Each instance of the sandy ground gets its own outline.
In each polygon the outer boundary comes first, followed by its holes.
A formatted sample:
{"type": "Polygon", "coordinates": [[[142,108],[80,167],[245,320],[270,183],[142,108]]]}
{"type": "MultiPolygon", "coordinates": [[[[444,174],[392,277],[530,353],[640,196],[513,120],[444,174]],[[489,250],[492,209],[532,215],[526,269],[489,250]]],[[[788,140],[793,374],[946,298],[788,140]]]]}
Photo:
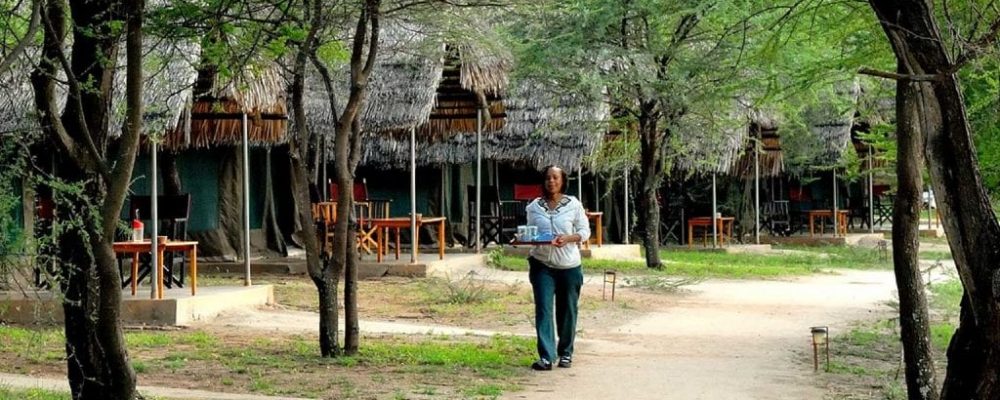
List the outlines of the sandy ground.
{"type": "Polygon", "coordinates": [[[813,383],[809,327],[828,324],[833,335],[845,331],[850,322],[884,316],[891,312],[885,302],[894,298],[894,279],[891,271],[838,271],[830,275],[813,276],[787,281],[711,281],[696,285],[679,302],[613,329],[593,331],[584,326],[571,369],[537,372],[533,383],[522,392],[505,394],[506,399],[539,399],[555,397],[573,399],[779,399],[823,398],[824,392],[813,383]]]}
{"type": "MultiPolygon", "coordinates": [[[[828,274],[776,281],[708,281],[686,288],[686,293],[678,295],[639,318],[614,326],[588,326],[582,314],[573,368],[539,372],[523,391],[505,394],[505,399],[542,399],[555,397],[573,399],[790,399],[822,398],[825,392],[815,384],[811,363],[810,326],[828,325],[833,335],[846,331],[854,321],[885,317],[892,311],[886,303],[896,297],[892,271],[862,271],[840,270],[828,274]]],[[[282,310],[231,312],[210,323],[215,326],[244,327],[265,330],[314,332],[319,319],[315,313],[282,310]]],[[[421,333],[490,335],[497,332],[452,327],[412,324],[401,321],[362,321],[361,330],[367,333],[421,333]]],[[[472,268],[480,278],[509,282],[524,279],[524,274],[472,268]]],[[[587,285],[600,285],[601,277],[587,277],[587,285]]],[[[629,292],[622,292],[619,301],[628,301],[629,292]]],[[[464,270],[452,272],[454,276],[470,273],[464,270]]],[[[532,336],[529,331],[509,333],[532,336]]]]}

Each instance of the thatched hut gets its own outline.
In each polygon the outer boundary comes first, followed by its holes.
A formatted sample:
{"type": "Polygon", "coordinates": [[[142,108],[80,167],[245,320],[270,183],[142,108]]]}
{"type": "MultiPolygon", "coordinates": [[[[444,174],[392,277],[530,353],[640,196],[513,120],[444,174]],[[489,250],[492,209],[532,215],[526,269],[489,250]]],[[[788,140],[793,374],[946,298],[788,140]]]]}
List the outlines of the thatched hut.
{"type": "MultiPolygon", "coordinates": [[[[549,164],[559,165],[571,171],[580,169],[583,157],[592,152],[602,140],[608,115],[608,107],[604,102],[575,94],[559,94],[554,85],[545,86],[536,81],[526,80],[513,85],[502,102],[506,110],[503,128],[498,130],[487,130],[482,137],[483,159],[519,168],[538,170],[549,164]]],[[[474,130],[455,133],[440,140],[421,141],[418,145],[417,164],[423,166],[472,163],[476,158],[476,139],[474,130]]],[[[365,164],[381,168],[403,168],[408,160],[409,146],[407,142],[384,136],[370,136],[366,141],[365,164]]]]}

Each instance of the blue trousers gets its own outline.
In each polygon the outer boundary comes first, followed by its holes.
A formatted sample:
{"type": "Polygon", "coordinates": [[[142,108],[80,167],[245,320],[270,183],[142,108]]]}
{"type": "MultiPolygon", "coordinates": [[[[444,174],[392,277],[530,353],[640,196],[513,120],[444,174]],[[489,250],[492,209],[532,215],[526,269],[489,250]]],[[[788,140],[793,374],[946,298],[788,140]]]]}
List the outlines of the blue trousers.
{"type": "Polygon", "coordinates": [[[572,356],[578,312],[578,301],[583,281],[582,270],[580,266],[569,269],[553,269],[530,256],[528,259],[530,268],[529,279],[532,285],[535,308],[535,322],[537,338],[537,348],[540,358],[553,362],[559,357],[566,356],[572,356]],[[558,346],[554,337],[558,332],[558,346]],[[553,302],[556,307],[553,314],[553,302]]]}

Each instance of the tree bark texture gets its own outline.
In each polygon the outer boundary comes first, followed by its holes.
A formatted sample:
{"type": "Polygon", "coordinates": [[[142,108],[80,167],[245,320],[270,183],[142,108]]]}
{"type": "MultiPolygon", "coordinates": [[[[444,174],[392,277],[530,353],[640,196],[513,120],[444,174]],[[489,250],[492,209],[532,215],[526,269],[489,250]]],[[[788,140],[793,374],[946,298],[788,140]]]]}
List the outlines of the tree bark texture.
{"type": "Polygon", "coordinates": [[[641,166],[640,164],[641,175],[640,179],[641,195],[640,205],[643,218],[643,230],[642,237],[647,267],[657,269],[663,268],[659,255],[659,234],[660,206],[658,202],[657,195],[663,179],[662,162],[662,137],[658,129],[657,117],[652,110],[657,106],[652,102],[643,102],[639,124],[641,166]]]}
{"type": "MultiPolygon", "coordinates": [[[[304,85],[308,56],[314,43],[316,31],[311,29],[302,47],[296,54],[291,89],[291,96],[295,131],[291,136],[289,144],[290,169],[296,217],[302,230],[298,235],[306,251],[307,270],[318,291],[320,320],[319,324],[320,350],[322,357],[333,357],[340,354],[338,326],[337,288],[342,270],[337,266],[343,266],[332,260],[335,254],[322,247],[319,236],[325,231],[316,223],[312,214],[309,191],[312,173],[309,169],[309,146],[316,142],[312,140],[313,132],[309,131],[304,110],[304,85]]],[[[338,215],[345,215],[338,209],[338,215]]]]}
{"type": "Polygon", "coordinates": [[[919,215],[921,208],[923,146],[919,120],[919,110],[921,106],[918,94],[920,83],[899,81],[897,85],[896,105],[897,125],[897,193],[893,210],[892,231],[893,257],[896,281],[899,297],[900,328],[904,357],[908,400],[937,400],[938,396],[931,344],[927,302],[918,260],[919,244],[919,215]]]}
{"type": "Polygon", "coordinates": [[[962,94],[957,75],[951,71],[953,66],[936,22],[930,1],[880,1],[871,0],[870,4],[877,14],[902,70],[911,75],[936,75],[938,79],[918,86],[913,96],[920,101],[919,124],[924,136],[924,151],[943,224],[965,293],[958,330],[953,337],[948,352],[949,362],[941,397],[946,400],[969,399],[1000,399],[1000,306],[997,295],[1000,288],[1000,245],[1000,228],[991,208],[981,180],[962,94]]]}
{"type": "Polygon", "coordinates": [[[43,56],[38,68],[31,76],[41,125],[58,150],[59,165],[54,173],[61,179],[82,189],[78,192],[54,190],[58,221],[62,229],[57,239],[65,329],[68,377],[73,399],[135,399],[135,375],[130,365],[120,322],[121,281],[111,245],[134,165],[142,119],[142,1],[124,3],[108,1],[72,2],[67,14],[66,3],[53,1],[46,3],[44,14],[43,56]],[[119,36],[112,33],[112,26],[124,19],[126,23],[127,67],[126,89],[127,107],[126,124],[117,146],[108,146],[108,114],[114,66],[104,61],[117,59],[119,36]],[[65,111],[59,116],[53,78],[60,69],[65,71],[69,88],[65,111]],[[69,24],[73,27],[74,36],[71,55],[62,54],[62,48],[69,24]]]}

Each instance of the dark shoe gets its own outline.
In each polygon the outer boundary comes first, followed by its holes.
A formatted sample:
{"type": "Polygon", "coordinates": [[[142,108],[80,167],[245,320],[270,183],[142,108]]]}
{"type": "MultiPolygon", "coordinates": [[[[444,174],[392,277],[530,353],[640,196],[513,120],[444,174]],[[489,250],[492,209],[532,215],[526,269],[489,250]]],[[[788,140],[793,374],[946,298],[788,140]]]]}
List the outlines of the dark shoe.
{"type": "Polygon", "coordinates": [[[570,368],[572,364],[572,360],[570,356],[561,356],[558,361],[558,367],[563,368],[570,368]]]}
{"type": "Polygon", "coordinates": [[[552,369],[552,364],[550,361],[543,359],[539,359],[538,361],[534,362],[531,366],[532,369],[538,371],[547,371],[552,369]]]}

